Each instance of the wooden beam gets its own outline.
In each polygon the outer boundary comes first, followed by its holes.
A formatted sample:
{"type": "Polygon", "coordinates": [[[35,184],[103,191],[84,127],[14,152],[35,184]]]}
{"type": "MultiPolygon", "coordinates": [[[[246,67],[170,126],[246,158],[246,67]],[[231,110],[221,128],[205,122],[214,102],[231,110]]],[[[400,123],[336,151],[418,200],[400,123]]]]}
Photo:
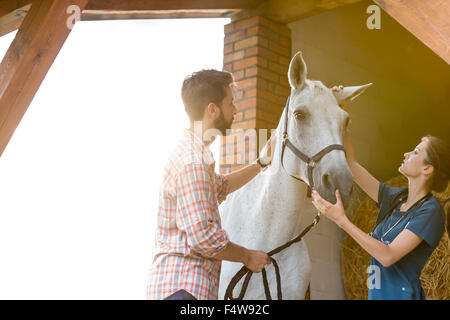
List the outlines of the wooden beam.
{"type": "Polygon", "coordinates": [[[406,1],[402,0],[373,0],[375,2],[404,27],[449,64],[450,64],[450,2],[441,0],[410,0],[406,1]]]}
{"type": "Polygon", "coordinates": [[[25,16],[29,10],[31,6],[31,4],[29,4],[21,8],[15,10],[5,15],[1,16],[0,17],[0,37],[13,31],[19,28],[25,16]]]}
{"type": "Polygon", "coordinates": [[[49,69],[65,41],[71,30],[68,26],[68,21],[72,23],[71,14],[66,13],[67,8],[72,5],[77,5],[81,11],[89,0],[42,0],[34,1],[32,6],[25,18],[0,65],[0,157],[6,147],[49,69]]]}
{"type": "Polygon", "coordinates": [[[237,9],[246,9],[244,10],[253,9],[266,0],[180,0],[129,0],[125,1],[119,0],[90,0],[85,9],[90,10],[119,11],[135,11],[158,10],[206,10],[237,9]]]}
{"type": "Polygon", "coordinates": [[[254,9],[243,10],[232,16],[232,20],[236,20],[255,15],[262,15],[272,20],[285,24],[330,10],[360,1],[362,0],[304,0],[300,1],[296,0],[268,0],[260,3],[260,5],[254,9]]]}
{"type": "Polygon", "coordinates": [[[24,7],[32,3],[32,0],[0,0],[0,17],[2,17],[16,10],[24,7]]]}
{"type": "MultiPolygon", "coordinates": [[[[235,13],[240,10],[250,10],[257,7],[267,0],[186,0],[182,1],[178,0],[129,0],[125,1],[119,0],[90,0],[86,6],[82,13],[81,20],[103,20],[126,19],[153,19],[176,18],[203,18],[224,17],[235,13]]],[[[24,15],[23,7],[33,1],[31,0],[0,0],[0,17],[5,16],[6,19],[0,20],[0,36],[16,29],[20,24],[24,15]],[[19,15],[17,11],[16,14],[14,10],[21,10],[19,15]],[[5,15],[13,15],[8,17],[5,15]]]]}
{"type": "Polygon", "coordinates": [[[267,0],[186,0],[182,1],[178,0],[130,0],[126,1],[102,0],[90,0],[83,12],[82,20],[99,20],[122,19],[152,19],[175,18],[201,18],[222,17],[227,16],[241,10],[249,10],[254,9],[267,0]]]}
{"type": "Polygon", "coordinates": [[[100,20],[113,20],[136,19],[162,19],[185,18],[215,18],[226,17],[236,12],[235,10],[169,10],[147,11],[114,11],[92,10],[84,10],[81,16],[81,20],[85,21],[100,20]]]}

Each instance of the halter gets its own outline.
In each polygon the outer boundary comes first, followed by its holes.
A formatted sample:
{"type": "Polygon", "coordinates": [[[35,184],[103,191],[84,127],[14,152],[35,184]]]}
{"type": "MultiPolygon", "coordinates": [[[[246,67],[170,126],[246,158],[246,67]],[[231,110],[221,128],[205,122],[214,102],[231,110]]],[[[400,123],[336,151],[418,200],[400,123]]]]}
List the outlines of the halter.
{"type": "Polygon", "coordinates": [[[325,155],[330,152],[334,150],[342,150],[345,154],[345,149],[343,145],[337,144],[333,144],[326,147],[311,157],[308,156],[302,152],[293,145],[288,138],[287,127],[288,129],[288,109],[289,107],[290,95],[287,100],[284,112],[285,112],[285,123],[283,135],[283,140],[281,156],[281,164],[286,173],[297,180],[307,183],[309,187],[308,192],[308,196],[310,196],[311,189],[314,189],[313,169],[314,169],[316,165],[321,159],[325,155]],[[287,146],[294,154],[298,158],[307,164],[307,171],[308,181],[306,182],[301,179],[294,176],[289,173],[285,168],[283,163],[284,151],[287,146]]]}

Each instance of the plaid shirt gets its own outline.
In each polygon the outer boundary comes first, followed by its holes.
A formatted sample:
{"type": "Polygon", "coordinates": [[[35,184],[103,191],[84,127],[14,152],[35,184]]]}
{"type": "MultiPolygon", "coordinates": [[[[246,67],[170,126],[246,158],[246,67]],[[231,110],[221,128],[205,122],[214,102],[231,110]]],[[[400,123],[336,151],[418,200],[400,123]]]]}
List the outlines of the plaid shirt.
{"type": "Polygon", "coordinates": [[[198,299],[217,299],[221,261],[210,258],[225,247],[229,241],[227,233],[221,227],[221,221],[217,205],[224,200],[229,192],[229,184],[225,177],[214,172],[214,158],[209,148],[204,144],[202,140],[189,130],[185,129],[183,137],[171,155],[165,168],[164,178],[160,191],[159,201],[158,222],[156,236],[156,249],[151,268],[148,289],[148,299],[163,299],[180,289],[186,290],[198,299]]]}

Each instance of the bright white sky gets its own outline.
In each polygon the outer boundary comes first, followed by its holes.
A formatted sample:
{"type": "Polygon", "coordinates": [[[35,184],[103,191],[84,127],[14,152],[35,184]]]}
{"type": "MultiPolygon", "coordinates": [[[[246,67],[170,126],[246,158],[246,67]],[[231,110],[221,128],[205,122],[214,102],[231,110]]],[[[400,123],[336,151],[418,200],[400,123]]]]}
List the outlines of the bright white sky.
{"type": "MultiPolygon", "coordinates": [[[[81,22],[77,23],[47,75],[0,160],[0,299],[145,299],[148,272],[151,262],[160,183],[167,154],[181,136],[182,128],[190,126],[180,98],[181,83],[186,75],[204,68],[222,69],[223,53],[223,27],[229,19],[181,19],[177,20],[144,20],[81,22]]],[[[0,54],[2,58],[16,33],[0,37],[0,54]]],[[[218,162],[219,140],[211,147],[218,162]]]]}

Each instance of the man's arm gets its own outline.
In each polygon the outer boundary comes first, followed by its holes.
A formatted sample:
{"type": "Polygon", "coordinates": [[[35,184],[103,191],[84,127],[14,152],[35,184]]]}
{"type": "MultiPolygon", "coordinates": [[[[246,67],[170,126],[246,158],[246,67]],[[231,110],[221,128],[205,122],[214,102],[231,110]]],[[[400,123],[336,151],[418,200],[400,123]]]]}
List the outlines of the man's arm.
{"type": "MultiPolygon", "coordinates": [[[[246,184],[256,176],[261,170],[261,166],[257,163],[252,163],[243,168],[233,172],[226,175],[225,176],[229,183],[230,188],[229,193],[233,192],[240,188],[246,184]]],[[[276,140],[276,136],[274,133],[267,142],[264,148],[262,149],[260,159],[262,163],[269,165],[271,161],[272,157],[272,152],[275,148],[276,140]]]]}
{"type": "Polygon", "coordinates": [[[234,243],[230,241],[227,246],[214,255],[212,258],[219,260],[225,260],[235,262],[241,262],[249,269],[253,272],[257,273],[261,272],[265,265],[272,263],[269,257],[264,251],[250,250],[245,248],[234,243]]]}
{"type": "Polygon", "coordinates": [[[211,210],[215,210],[212,206],[210,192],[213,192],[210,180],[209,172],[205,169],[204,164],[192,163],[185,166],[179,175],[177,183],[179,187],[178,191],[176,221],[177,227],[186,234],[187,243],[190,249],[207,258],[211,258],[244,263],[252,272],[261,272],[265,264],[270,263],[270,259],[267,254],[261,251],[250,250],[237,245],[229,241],[227,233],[221,227],[211,216],[211,210]]]}
{"type": "Polygon", "coordinates": [[[261,170],[261,169],[260,165],[256,163],[251,163],[253,164],[250,164],[245,167],[233,172],[226,175],[225,176],[229,183],[230,188],[229,193],[233,192],[240,188],[246,184],[256,176],[261,170]]]}

